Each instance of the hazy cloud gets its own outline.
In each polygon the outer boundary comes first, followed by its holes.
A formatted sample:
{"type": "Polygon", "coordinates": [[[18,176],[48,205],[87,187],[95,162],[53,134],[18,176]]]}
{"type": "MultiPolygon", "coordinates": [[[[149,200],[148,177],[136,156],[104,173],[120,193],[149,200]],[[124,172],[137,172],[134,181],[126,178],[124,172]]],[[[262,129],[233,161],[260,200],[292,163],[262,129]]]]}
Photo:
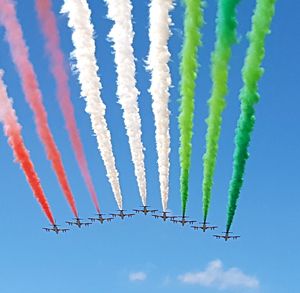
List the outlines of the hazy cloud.
{"type": "Polygon", "coordinates": [[[130,273],[129,276],[129,280],[133,282],[140,281],[145,281],[147,277],[146,273],[142,272],[132,272],[134,273],[130,273]]]}
{"type": "Polygon", "coordinates": [[[171,277],[170,276],[166,276],[163,280],[162,284],[163,286],[167,286],[170,285],[171,281],[171,277]]]}
{"type": "Polygon", "coordinates": [[[204,271],[191,273],[191,272],[186,273],[178,277],[181,282],[188,284],[194,284],[203,286],[208,287],[214,287],[220,289],[235,288],[239,287],[250,288],[259,288],[259,281],[255,277],[247,275],[237,268],[229,268],[228,270],[224,270],[222,262],[219,259],[214,261],[210,262],[204,271]]]}

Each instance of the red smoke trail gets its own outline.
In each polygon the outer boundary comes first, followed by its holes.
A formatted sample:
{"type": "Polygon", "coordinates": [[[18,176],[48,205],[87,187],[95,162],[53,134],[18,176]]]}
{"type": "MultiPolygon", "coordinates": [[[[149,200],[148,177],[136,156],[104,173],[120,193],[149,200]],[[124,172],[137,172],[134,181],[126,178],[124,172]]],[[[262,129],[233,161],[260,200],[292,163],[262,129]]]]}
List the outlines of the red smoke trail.
{"type": "Polygon", "coordinates": [[[5,134],[8,138],[8,142],[12,149],[17,162],[19,162],[22,168],[35,196],[37,200],[40,204],[45,214],[49,220],[52,225],[54,225],[54,219],[48,203],[42,188],[37,174],[35,171],[34,166],[30,158],[29,152],[25,147],[21,133],[21,126],[18,122],[17,117],[12,105],[12,101],[8,97],[5,86],[2,80],[3,72],[4,71],[0,70],[0,98],[1,108],[0,119],[4,126],[4,130],[5,134]]]}
{"type": "Polygon", "coordinates": [[[66,126],[79,166],[80,170],[91,196],[98,213],[100,213],[99,205],[94,186],[89,172],[87,163],[77,127],[74,113],[74,109],[70,97],[70,93],[68,85],[68,77],[64,65],[64,58],[60,47],[59,34],[54,13],[52,11],[52,5],[50,0],[36,0],[36,8],[41,25],[43,33],[46,39],[46,47],[50,55],[51,61],[51,69],[57,85],[57,91],[58,101],[65,120],[66,126]]]}
{"type": "Polygon", "coordinates": [[[19,73],[26,99],[34,113],[36,128],[42,142],[43,142],[48,158],[51,162],[63,191],[65,196],[71,207],[73,214],[77,217],[78,215],[74,199],[70,188],[68,182],[63,165],[61,157],[56,145],[48,124],[46,111],[43,104],[41,94],[33,67],[29,60],[29,56],[28,49],[25,43],[20,23],[18,21],[14,5],[12,1],[8,0],[0,0],[0,23],[6,28],[6,38],[9,44],[13,60],[19,73]]]}

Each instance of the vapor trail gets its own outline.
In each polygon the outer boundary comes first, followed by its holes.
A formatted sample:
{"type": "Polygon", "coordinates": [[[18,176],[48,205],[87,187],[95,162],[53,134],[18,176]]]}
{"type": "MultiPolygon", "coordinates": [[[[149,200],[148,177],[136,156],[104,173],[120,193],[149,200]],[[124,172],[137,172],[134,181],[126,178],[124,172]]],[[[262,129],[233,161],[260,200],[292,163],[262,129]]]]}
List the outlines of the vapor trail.
{"type": "Polygon", "coordinates": [[[227,83],[228,81],[228,66],[231,55],[231,50],[232,46],[236,41],[236,28],[237,24],[236,17],[236,8],[240,1],[241,0],[220,0],[218,3],[218,11],[216,33],[217,37],[214,51],[212,55],[212,67],[211,71],[213,87],[212,88],[212,93],[208,102],[209,106],[209,115],[206,121],[208,126],[206,137],[206,152],[203,158],[203,162],[204,170],[202,187],[203,197],[203,206],[204,222],[206,221],[210,204],[212,186],[217,156],[219,139],[220,135],[222,120],[222,114],[226,104],[225,97],[228,91],[227,83]]]}
{"type": "Polygon", "coordinates": [[[265,37],[270,32],[270,28],[275,9],[275,4],[276,0],[257,0],[257,5],[252,20],[252,29],[249,35],[249,39],[250,43],[242,72],[244,85],[240,93],[241,107],[241,113],[238,122],[235,139],[235,146],[233,168],[233,172],[229,189],[229,195],[227,215],[227,231],[229,231],[232,224],[233,219],[237,206],[237,202],[243,182],[246,162],[249,156],[248,151],[248,147],[250,143],[251,135],[255,122],[255,105],[259,100],[258,87],[258,83],[263,73],[263,68],[260,67],[265,54],[265,37]]]}
{"type": "Polygon", "coordinates": [[[180,184],[182,204],[182,212],[185,216],[189,190],[188,192],[189,175],[190,169],[192,148],[191,144],[193,132],[194,101],[198,64],[197,57],[198,49],[202,44],[202,36],[200,31],[204,23],[203,14],[203,6],[204,4],[202,0],[184,0],[185,9],[184,32],[184,42],[182,51],[181,70],[181,84],[180,89],[181,99],[179,120],[180,136],[180,159],[181,171],[180,184]]]}
{"type": "Polygon", "coordinates": [[[42,30],[46,40],[46,48],[50,56],[51,62],[51,69],[55,79],[57,87],[57,95],[59,104],[64,117],[68,133],[80,170],[92,199],[98,213],[100,213],[100,208],[96,193],[89,170],[82,143],[80,139],[80,135],[78,130],[73,107],[70,96],[70,91],[68,85],[68,76],[64,64],[64,57],[60,47],[59,33],[56,22],[55,16],[52,10],[52,4],[50,0],[36,0],[35,4],[42,30]]]}
{"type": "Polygon", "coordinates": [[[75,202],[66,176],[61,157],[49,127],[47,119],[47,114],[42,101],[42,97],[34,70],[29,58],[28,48],[25,43],[21,26],[17,19],[14,2],[10,0],[0,0],[0,23],[5,27],[6,33],[6,38],[9,44],[13,61],[16,67],[21,80],[24,93],[27,101],[34,113],[35,117],[35,122],[38,134],[45,148],[49,160],[51,161],[52,165],[65,196],[72,210],[73,213],[77,218],[78,214],[75,202]]]}
{"type": "Polygon", "coordinates": [[[41,185],[40,181],[30,157],[29,152],[26,148],[24,144],[23,138],[21,132],[21,126],[18,122],[18,119],[12,104],[12,100],[10,100],[8,96],[6,87],[3,81],[3,76],[4,72],[0,69],[0,102],[1,106],[0,115],[0,120],[3,124],[4,128],[4,132],[8,139],[8,142],[13,151],[16,160],[20,165],[32,190],[35,197],[39,203],[43,211],[48,219],[52,225],[55,223],[50,207],[48,203],[41,185]]]}
{"type": "Polygon", "coordinates": [[[129,144],[130,148],[139,190],[143,205],[146,206],[146,196],[147,198],[146,184],[143,147],[142,140],[141,121],[137,99],[139,94],[139,92],[136,86],[136,79],[135,77],[136,71],[134,59],[134,51],[132,46],[134,34],[132,24],[132,5],[130,0],[105,0],[108,7],[108,18],[115,22],[109,34],[109,37],[113,44],[113,47],[115,51],[115,60],[117,75],[117,94],[123,110],[123,115],[125,126],[129,140],[129,144]]]}
{"type": "Polygon", "coordinates": [[[169,119],[169,113],[168,104],[170,95],[169,93],[169,89],[171,85],[171,77],[168,63],[170,59],[170,53],[168,49],[168,41],[171,35],[170,26],[172,22],[169,13],[173,6],[173,0],[152,0],[150,6],[149,14],[150,22],[149,34],[150,42],[150,48],[147,63],[147,67],[151,72],[152,75],[150,91],[153,100],[152,107],[154,115],[156,130],[156,144],[158,156],[158,164],[160,187],[163,211],[167,211],[169,188],[169,168],[170,164],[169,160],[170,146],[169,119]]]}
{"type": "Polygon", "coordinates": [[[102,87],[101,84],[100,79],[97,74],[99,67],[98,69],[95,53],[94,29],[90,19],[91,13],[86,0],[64,0],[64,4],[60,13],[66,13],[69,19],[68,26],[73,30],[72,35],[72,39],[75,49],[72,54],[72,56],[76,61],[76,68],[78,71],[78,78],[81,85],[81,93],[82,97],[85,97],[86,105],[86,111],[90,116],[92,127],[98,143],[98,147],[106,168],[107,176],[112,188],[119,209],[122,209],[122,199],[119,181],[119,175],[115,165],[115,159],[113,154],[110,134],[105,117],[105,110],[106,108],[100,96],[102,87]]]}

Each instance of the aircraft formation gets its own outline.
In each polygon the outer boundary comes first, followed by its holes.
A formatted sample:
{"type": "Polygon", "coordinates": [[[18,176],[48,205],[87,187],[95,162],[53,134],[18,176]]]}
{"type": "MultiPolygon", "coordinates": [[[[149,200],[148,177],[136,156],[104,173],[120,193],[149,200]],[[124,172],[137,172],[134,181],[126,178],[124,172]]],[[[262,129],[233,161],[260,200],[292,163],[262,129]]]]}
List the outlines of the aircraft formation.
{"type": "MultiPolygon", "coordinates": [[[[168,64],[172,56],[169,44],[172,20],[171,10],[174,8],[175,0],[168,0],[162,5],[155,3],[160,1],[150,1],[149,10],[149,47],[146,67],[151,75],[149,92],[151,96],[155,130],[155,137],[161,201],[163,212],[159,214],[157,210],[150,210],[147,206],[147,171],[145,165],[145,149],[142,138],[142,129],[143,117],[140,112],[138,97],[143,94],[142,89],[138,88],[135,50],[134,46],[133,5],[131,0],[118,1],[118,10],[114,0],[106,0],[107,8],[107,19],[113,23],[107,39],[112,45],[116,75],[116,99],[123,112],[122,118],[130,149],[131,159],[142,204],[142,208],[129,213],[123,210],[123,198],[118,166],[113,147],[116,138],[112,136],[106,118],[106,106],[99,71],[94,28],[90,14],[95,13],[96,18],[99,11],[92,11],[87,0],[64,0],[60,12],[68,21],[71,36],[73,52],[67,52],[72,58],[71,67],[75,70],[85,104],[84,111],[89,115],[91,126],[113,195],[119,210],[105,218],[100,212],[100,205],[90,172],[77,124],[64,57],[64,53],[60,44],[60,31],[56,21],[56,16],[50,0],[35,0],[35,8],[49,65],[56,84],[56,97],[76,161],[84,182],[97,212],[97,216],[84,220],[79,218],[76,203],[62,156],[51,129],[41,87],[38,82],[39,77],[30,58],[29,50],[23,30],[27,26],[18,19],[18,10],[14,0],[0,0],[0,27],[5,33],[4,41],[8,44],[11,60],[15,67],[25,99],[32,113],[36,131],[65,199],[73,214],[73,219],[65,223],[69,226],[86,227],[95,222],[109,222],[116,218],[124,219],[132,217],[136,214],[151,215],[155,218],[190,227],[196,231],[216,230],[217,226],[211,226],[207,223],[211,202],[215,171],[222,125],[222,114],[225,109],[232,47],[237,41],[237,16],[239,1],[230,4],[225,0],[219,1],[216,23],[216,40],[211,60],[212,84],[211,95],[208,102],[209,112],[207,120],[206,145],[203,159],[202,202],[203,221],[197,225],[197,221],[191,220],[186,216],[189,194],[189,178],[193,146],[192,140],[194,127],[195,90],[199,65],[198,52],[202,44],[202,30],[204,23],[204,0],[186,2],[184,6],[183,40],[179,63],[180,73],[179,89],[180,101],[178,124],[180,134],[179,142],[181,217],[168,214],[170,162],[170,147],[173,134],[170,130],[170,110],[168,104],[171,99],[172,71],[168,64]]],[[[213,235],[218,239],[238,239],[240,236],[233,236],[230,232],[244,180],[245,167],[249,156],[248,150],[255,119],[255,105],[259,101],[258,84],[263,72],[261,66],[265,53],[265,39],[270,30],[275,8],[275,0],[258,0],[253,15],[248,47],[242,71],[243,86],[240,91],[241,110],[235,133],[235,147],[233,155],[233,170],[228,189],[228,197],[226,231],[220,235],[213,235]]],[[[15,158],[20,165],[35,197],[50,224],[50,228],[43,228],[48,232],[63,233],[70,229],[59,228],[55,221],[51,207],[22,135],[22,126],[9,95],[10,85],[4,82],[4,70],[0,68],[0,121],[15,158]]]]}
{"type": "MultiPolygon", "coordinates": [[[[65,222],[70,226],[77,226],[78,228],[87,227],[97,222],[101,224],[108,223],[117,218],[124,220],[127,218],[131,218],[139,214],[144,214],[146,217],[149,213],[156,219],[160,219],[164,222],[168,221],[168,220],[176,224],[180,224],[182,226],[187,226],[197,231],[202,229],[202,232],[206,232],[207,229],[213,231],[219,227],[211,225],[207,222],[199,222],[198,225],[196,220],[189,220],[187,216],[178,216],[168,215],[171,213],[167,211],[163,211],[158,214],[158,209],[149,209],[149,206],[143,206],[139,209],[133,209],[133,213],[127,213],[127,211],[122,209],[117,211],[116,213],[109,213],[107,217],[105,217],[106,215],[101,213],[97,213],[95,217],[89,217],[87,221],[78,217],[74,218],[70,221],[65,222]]],[[[71,229],[65,228],[60,228],[55,222],[51,227],[43,228],[46,232],[53,232],[57,234],[67,232],[71,229]]],[[[238,235],[232,235],[232,232],[227,231],[218,236],[218,234],[212,235],[217,239],[223,239],[227,241],[231,239],[235,240],[241,237],[238,235]]]]}

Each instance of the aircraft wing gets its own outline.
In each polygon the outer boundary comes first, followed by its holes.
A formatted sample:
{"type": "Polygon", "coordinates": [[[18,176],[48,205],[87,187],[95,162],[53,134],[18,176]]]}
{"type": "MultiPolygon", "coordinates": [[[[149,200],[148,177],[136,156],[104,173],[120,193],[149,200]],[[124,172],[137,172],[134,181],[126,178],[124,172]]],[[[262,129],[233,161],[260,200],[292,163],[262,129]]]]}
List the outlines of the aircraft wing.
{"type": "Polygon", "coordinates": [[[66,221],[67,224],[72,226],[75,225],[76,225],[76,223],[68,221],[66,221]]]}
{"type": "Polygon", "coordinates": [[[50,232],[52,230],[49,228],[41,228],[43,229],[47,232],[50,232]]]}

